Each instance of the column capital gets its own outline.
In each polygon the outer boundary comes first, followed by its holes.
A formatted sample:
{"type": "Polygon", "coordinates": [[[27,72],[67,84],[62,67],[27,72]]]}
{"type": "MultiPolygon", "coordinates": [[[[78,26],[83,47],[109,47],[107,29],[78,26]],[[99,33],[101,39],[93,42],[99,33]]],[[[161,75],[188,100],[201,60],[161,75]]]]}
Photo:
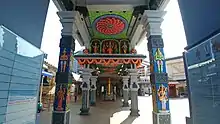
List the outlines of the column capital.
{"type": "Polygon", "coordinates": [[[91,78],[91,90],[96,90],[97,89],[96,84],[98,76],[91,76],[90,80],[91,78]]]}
{"type": "Polygon", "coordinates": [[[138,81],[134,82],[131,82],[131,83],[130,87],[131,85],[130,90],[133,91],[138,91],[139,87],[139,84],[136,82],[138,81]]]}
{"type": "Polygon", "coordinates": [[[80,86],[82,90],[89,90],[90,88],[89,84],[86,82],[82,82],[81,86],[80,86]]]}
{"type": "Polygon", "coordinates": [[[82,75],[90,75],[90,78],[92,76],[91,71],[92,73],[93,69],[88,68],[84,68],[82,69],[78,69],[83,72],[82,75]]]}
{"type": "Polygon", "coordinates": [[[91,73],[91,69],[88,69],[87,68],[83,69],[83,71],[82,78],[83,82],[81,86],[82,90],[89,90],[90,88],[90,83],[91,73]]]}
{"type": "Polygon", "coordinates": [[[122,76],[123,80],[123,90],[129,91],[127,90],[129,90],[128,83],[130,76],[122,76]]]}
{"type": "Polygon", "coordinates": [[[82,78],[83,82],[87,82],[89,84],[91,76],[92,76],[91,71],[92,73],[92,69],[89,69],[85,68],[81,70],[83,71],[82,78]]]}
{"type": "Polygon", "coordinates": [[[58,15],[60,19],[74,19],[75,15],[76,15],[76,11],[60,11],[56,13],[58,14],[56,15],[58,15]]]}
{"type": "Polygon", "coordinates": [[[92,81],[96,82],[98,77],[99,76],[91,76],[91,81],[92,81]]]}
{"type": "Polygon", "coordinates": [[[145,21],[144,23],[144,27],[147,31],[147,37],[150,37],[152,35],[162,35],[162,32],[161,25],[163,21],[163,18],[166,13],[166,11],[158,10],[145,10],[143,16],[144,16],[147,18],[143,21],[145,21]]]}
{"type": "Polygon", "coordinates": [[[64,35],[73,36],[73,35],[77,29],[75,23],[75,19],[77,12],[78,11],[60,11],[58,12],[57,13],[58,17],[59,16],[61,24],[62,24],[63,28],[61,31],[61,34],[64,35]]]}
{"type": "Polygon", "coordinates": [[[129,69],[130,74],[131,78],[130,82],[131,80],[130,89],[132,91],[138,91],[139,87],[139,86],[137,82],[138,80],[137,79],[138,75],[137,71],[138,73],[138,69],[129,69]]]}
{"type": "Polygon", "coordinates": [[[128,81],[130,77],[131,76],[122,76],[123,83],[124,81],[128,81]]]}
{"type": "Polygon", "coordinates": [[[131,76],[132,73],[133,74],[137,74],[138,69],[128,69],[128,70],[131,76]]]}

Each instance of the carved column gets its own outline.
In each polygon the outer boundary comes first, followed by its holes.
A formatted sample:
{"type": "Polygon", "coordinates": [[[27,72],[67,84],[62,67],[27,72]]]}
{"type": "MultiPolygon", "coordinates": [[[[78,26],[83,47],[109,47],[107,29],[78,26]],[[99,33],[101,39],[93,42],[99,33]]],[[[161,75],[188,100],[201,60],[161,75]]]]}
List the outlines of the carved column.
{"type": "Polygon", "coordinates": [[[91,99],[90,104],[91,106],[95,106],[96,104],[96,91],[97,87],[96,84],[98,76],[92,76],[91,79],[91,97],[90,101],[91,99]]]}
{"type": "Polygon", "coordinates": [[[70,111],[68,106],[69,102],[70,101],[66,98],[69,97],[69,91],[68,93],[69,88],[68,88],[70,83],[71,85],[72,81],[72,75],[71,73],[72,71],[73,53],[75,49],[75,40],[72,36],[72,35],[74,16],[72,11],[60,11],[62,12],[58,12],[58,14],[60,18],[60,22],[61,22],[63,27],[62,32],[62,37],[60,41],[60,54],[59,59],[58,70],[56,74],[56,85],[55,96],[53,112],[52,117],[52,124],[69,124],[70,115],[70,111]]]}
{"type": "Polygon", "coordinates": [[[82,78],[83,82],[81,86],[82,90],[82,109],[81,107],[80,112],[81,110],[80,115],[89,115],[89,109],[90,111],[89,104],[89,99],[90,83],[91,73],[91,69],[86,68],[84,69],[83,70],[82,78]]]}
{"type": "Polygon", "coordinates": [[[139,86],[137,80],[138,72],[137,74],[137,69],[129,69],[130,75],[130,81],[131,85],[130,83],[131,98],[131,111],[130,115],[133,116],[139,116],[138,101],[138,92],[139,86]]]}
{"type": "Polygon", "coordinates": [[[123,80],[123,99],[124,99],[123,103],[123,107],[129,107],[128,99],[130,98],[128,98],[129,92],[128,82],[129,80],[129,76],[122,76],[123,80]]]}
{"type": "Polygon", "coordinates": [[[166,66],[164,52],[163,48],[164,46],[162,35],[161,24],[163,20],[163,16],[165,15],[165,11],[153,10],[147,10],[143,13],[147,15],[146,27],[147,29],[148,46],[150,62],[150,70],[151,74],[150,77],[152,89],[153,110],[153,124],[169,124],[171,123],[171,119],[169,107],[168,88],[168,76],[166,72],[166,66]]]}

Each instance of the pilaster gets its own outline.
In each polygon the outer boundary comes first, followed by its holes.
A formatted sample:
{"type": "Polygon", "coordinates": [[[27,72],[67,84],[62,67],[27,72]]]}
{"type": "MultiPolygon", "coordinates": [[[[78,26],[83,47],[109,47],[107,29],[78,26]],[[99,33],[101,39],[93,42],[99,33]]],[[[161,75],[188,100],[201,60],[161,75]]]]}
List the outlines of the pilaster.
{"type": "Polygon", "coordinates": [[[60,12],[58,12],[58,14],[60,18],[62,20],[60,20],[63,26],[62,33],[62,37],[60,40],[60,53],[59,57],[58,70],[56,74],[56,85],[55,96],[53,112],[52,117],[52,124],[58,124],[56,123],[63,124],[69,124],[70,122],[70,111],[69,106],[70,100],[69,102],[68,97],[70,97],[69,90],[69,86],[72,82],[72,76],[71,71],[72,73],[73,54],[75,49],[75,40],[72,36],[73,24],[73,15],[65,13],[72,13],[67,11],[66,11],[61,12],[64,13],[59,15],[60,12]]]}
{"type": "Polygon", "coordinates": [[[123,99],[124,99],[123,103],[123,107],[129,107],[128,99],[130,99],[128,97],[129,93],[129,89],[128,82],[130,77],[128,76],[122,76],[123,80],[123,99]]]}
{"type": "Polygon", "coordinates": [[[96,91],[97,87],[96,84],[98,76],[91,76],[91,93],[90,104],[91,106],[95,106],[96,104],[96,91]]]}
{"type": "Polygon", "coordinates": [[[130,83],[131,99],[131,111],[130,115],[133,116],[139,116],[140,114],[139,115],[138,102],[138,92],[139,86],[137,80],[138,72],[137,74],[137,69],[129,69],[130,75],[130,83]]]}
{"type": "Polygon", "coordinates": [[[89,115],[89,109],[90,111],[89,104],[89,95],[90,85],[91,71],[92,73],[91,69],[86,68],[84,69],[83,70],[82,78],[83,82],[81,86],[82,90],[82,106],[80,110],[80,112],[81,110],[80,115],[89,115]]]}
{"type": "Polygon", "coordinates": [[[150,77],[152,89],[153,112],[153,124],[169,124],[171,123],[171,119],[169,107],[168,88],[168,76],[166,72],[166,65],[164,51],[163,49],[164,45],[163,41],[162,36],[161,24],[163,20],[163,16],[165,15],[165,11],[153,10],[147,10],[143,13],[147,15],[146,25],[148,42],[148,46],[150,61],[150,70],[151,74],[150,77]]]}

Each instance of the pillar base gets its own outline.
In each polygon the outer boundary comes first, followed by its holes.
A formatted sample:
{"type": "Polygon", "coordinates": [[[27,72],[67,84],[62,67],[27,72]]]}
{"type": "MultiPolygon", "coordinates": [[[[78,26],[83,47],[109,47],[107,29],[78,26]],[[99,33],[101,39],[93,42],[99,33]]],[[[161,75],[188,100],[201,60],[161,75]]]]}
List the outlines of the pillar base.
{"type": "Polygon", "coordinates": [[[192,118],[190,117],[186,117],[186,124],[194,124],[192,122],[192,118]]]}
{"type": "Polygon", "coordinates": [[[153,118],[153,124],[171,124],[171,114],[169,113],[158,113],[152,112],[153,118]]]}
{"type": "Polygon", "coordinates": [[[90,105],[91,106],[96,106],[96,103],[95,102],[91,102],[90,105]]]}
{"type": "Polygon", "coordinates": [[[90,108],[82,108],[81,107],[80,112],[81,110],[80,115],[89,115],[90,113],[89,112],[90,108]]]}
{"type": "Polygon", "coordinates": [[[139,111],[140,110],[134,110],[130,109],[131,113],[130,111],[130,116],[140,116],[139,111]]]}
{"type": "Polygon", "coordinates": [[[53,111],[52,114],[52,124],[70,124],[70,110],[66,111],[53,111]]]}
{"type": "Polygon", "coordinates": [[[121,107],[129,107],[129,103],[127,102],[123,102],[123,106],[121,107]]]}

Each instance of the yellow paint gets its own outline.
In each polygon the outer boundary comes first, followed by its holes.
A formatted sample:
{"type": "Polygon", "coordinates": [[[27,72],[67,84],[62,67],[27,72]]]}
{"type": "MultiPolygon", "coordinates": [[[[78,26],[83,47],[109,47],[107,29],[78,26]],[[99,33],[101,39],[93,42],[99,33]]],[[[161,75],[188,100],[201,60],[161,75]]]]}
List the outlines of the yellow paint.
{"type": "Polygon", "coordinates": [[[110,95],[111,87],[111,81],[109,77],[108,82],[108,95],[110,95]]]}

